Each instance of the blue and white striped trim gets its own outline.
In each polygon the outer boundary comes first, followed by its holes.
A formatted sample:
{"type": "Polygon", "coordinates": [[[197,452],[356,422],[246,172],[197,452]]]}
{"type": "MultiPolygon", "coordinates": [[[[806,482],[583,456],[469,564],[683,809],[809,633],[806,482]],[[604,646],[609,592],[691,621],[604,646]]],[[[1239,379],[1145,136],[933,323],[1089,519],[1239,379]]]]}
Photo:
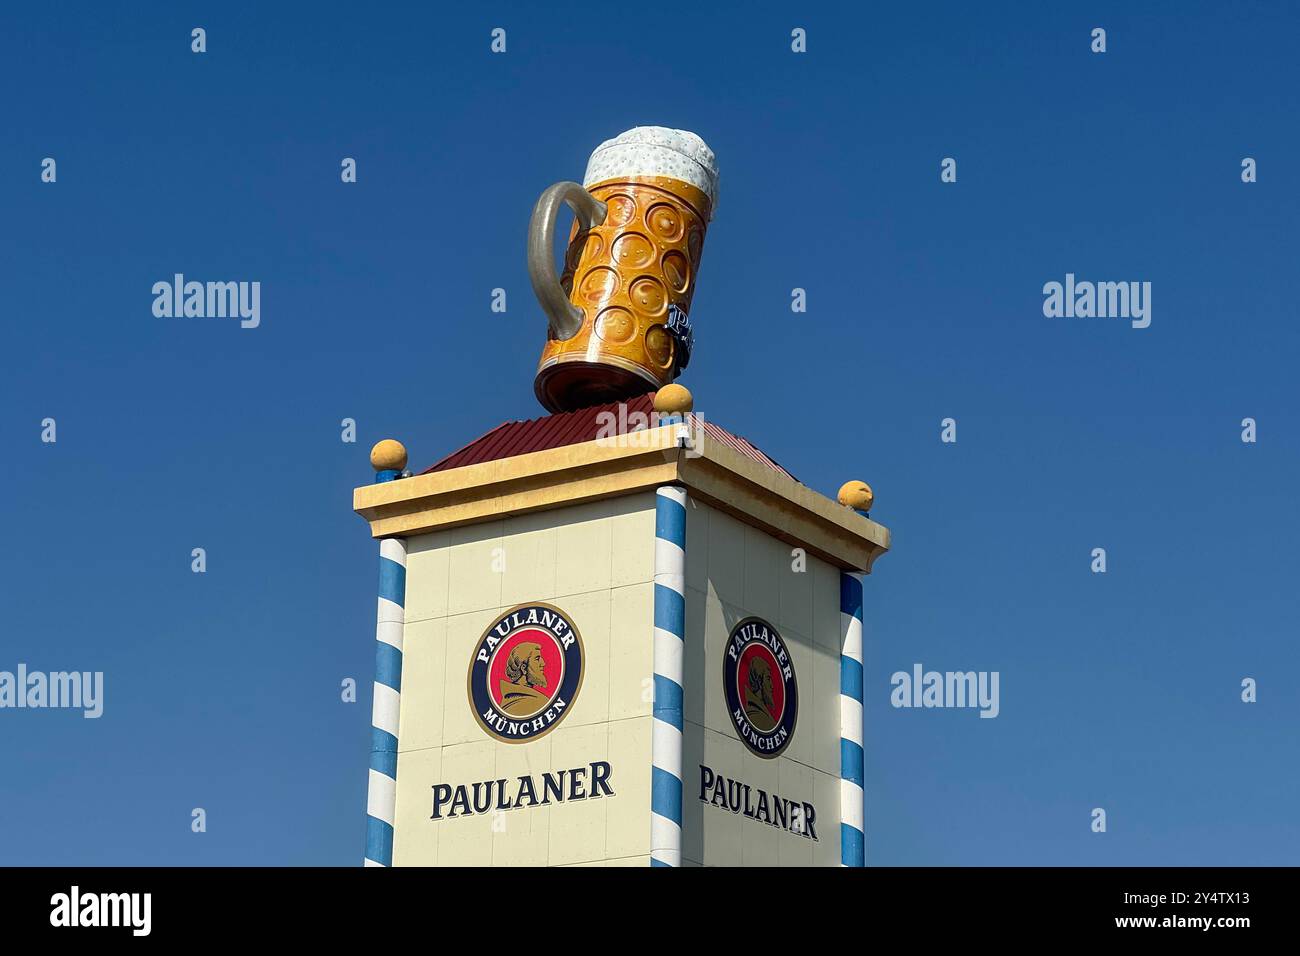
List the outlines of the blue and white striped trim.
{"type": "Polygon", "coordinates": [[[680,866],[682,833],[683,671],[685,627],[685,562],[686,490],[680,487],[667,486],[656,489],[654,578],[654,633],[653,640],[654,694],[652,732],[651,858],[651,866],[680,866]]]}
{"type": "Polygon", "coordinates": [[[391,866],[392,862],[397,753],[400,705],[406,566],[406,544],[403,538],[387,538],[380,541],[380,564],[375,656],[375,678],[373,688],[372,739],[368,791],[368,809],[365,866],[391,866]]]}
{"type": "Polygon", "coordinates": [[[863,586],[861,573],[841,572],[841,634],[842,640],[840,706],[841,783],[840,788],[841,820],[841,864],[848,867],[865,867],[864,811],[863,680],[863,586]]]}

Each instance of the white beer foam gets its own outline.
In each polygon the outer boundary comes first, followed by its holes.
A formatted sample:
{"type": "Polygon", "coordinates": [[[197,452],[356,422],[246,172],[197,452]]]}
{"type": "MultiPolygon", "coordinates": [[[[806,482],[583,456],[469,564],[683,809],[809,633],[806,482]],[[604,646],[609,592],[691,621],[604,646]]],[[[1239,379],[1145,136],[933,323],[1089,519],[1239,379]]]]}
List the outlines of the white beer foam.
{"type": "Polygon", "coordinates": [[[583,185],[590,186],[600,182],[630,176],[658,176],[678,179],[703,191],[711,200],[711,207],[716,208],[718,197],[719,174],[714,153],[697,134],[684,130],[647,126],[634,128],[604,142],[594,150],[589,159],[583,185]]]}

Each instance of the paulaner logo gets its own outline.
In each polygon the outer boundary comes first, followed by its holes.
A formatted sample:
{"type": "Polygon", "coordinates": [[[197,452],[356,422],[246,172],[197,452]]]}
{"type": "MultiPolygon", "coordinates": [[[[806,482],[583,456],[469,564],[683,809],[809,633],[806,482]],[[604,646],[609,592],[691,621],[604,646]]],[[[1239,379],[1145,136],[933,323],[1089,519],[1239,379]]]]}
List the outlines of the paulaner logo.
{"type": "Polygon", "coordinates": [[[798,693],[792,658],[781,636],[772,624],[752,616],[737,623],[729,636],[723,662],[724,700],[738,735],[747,748],[759,756],[769,758],[778,756],[789,743],[794,731],[798,706],[798,693]]]}
{"type": "Polygon", "coordinates": [[[611,767],[607,761],[593,761],[586,767],[543,773],[540,778],[534,775],[524,775],[511,780],[505,778],[455,786],[446,782],[433,785],[433,804],[431,820],[486,813],[575,801],[615,795],[610,783],[611,767]]]}
{"type": "Polygon", "coordinates": [[[58,708],[83,709],[83,718],[92,719],[99,718],[103,711],[103,672],[51,672],[29,671],[24,663],[19,663],[16,672],[0,671],[0,708],[58,708]]]}
{"type": "Polygon", "coordinates": [[[1043,286],[1044,301],[1043,314],[1047,317],[1072,317],[1129,318],[1133,328],[1147,328],[1151,323],[1151,282],[1076,282],[1074,273],[1066,273],[1065,284],[1051,280],[1043,286]]]}
{"type": "Polygon", "coordinates": [[[700,764],[699,801],[818,842],[815,807],[809,802],[787,798],[740,781],[726,778],[706,765],[700,764]]]}
{"type": "Polygon", "coordinates": [[[468,699],[479,725],[490,735],[503,742],[522,743],[545,735],[565,717],[577,696],[583,679],[584,653],[581,638],[575,626],[558,608],[537,601],[510,609],[490,625],[477,642],[468,672],[468,699]]]}
{"type": "Polygon", "coordinates": [[[148,936],[151,931],[151,893],[81,893],[78,886],[73,885],[68,893],[58,893],[51,897],[50,925],[56,927],[131,927],[134,936],[148,936]]]}
{"type": "Polygon", "coordinates": [[[217,318],[238,317],[242,328],[256,328],[260,323],[260,281],[214,282],[185,281],[183,274],[176,273],[171,283],[160,281],[153,284],[152,291],[154,295],[153,314],[157,317],[213,317],[217,318]]]}

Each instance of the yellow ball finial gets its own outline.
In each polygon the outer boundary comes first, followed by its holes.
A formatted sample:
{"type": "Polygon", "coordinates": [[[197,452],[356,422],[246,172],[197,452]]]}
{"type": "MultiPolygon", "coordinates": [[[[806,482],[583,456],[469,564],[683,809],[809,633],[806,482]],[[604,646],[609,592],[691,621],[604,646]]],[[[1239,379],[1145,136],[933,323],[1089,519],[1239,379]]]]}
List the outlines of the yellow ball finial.
{"type": "Polygon", "coordinates": [[[370,461],[375,471],[400,471],[404,469],[408,460],[407,452],[402,443],[392,439],[384,439],[374,445],[370,453],[370,461]]]}
{"type": "Polygon", "coordinates": [[[655,394],[653,402],[654,410],[662,414],[684,414],[693,411],[693,396],[687,388],[679,384],[673,383],[661,387],[655,394]]]}
{"type": "Polygon", "coordinates": [[[845,483],[838,491],[838,500],[841,505],[865,512],[870,510],[874,499],[873,493],[869,485],[859,480],[853,480],[845,483]]]}

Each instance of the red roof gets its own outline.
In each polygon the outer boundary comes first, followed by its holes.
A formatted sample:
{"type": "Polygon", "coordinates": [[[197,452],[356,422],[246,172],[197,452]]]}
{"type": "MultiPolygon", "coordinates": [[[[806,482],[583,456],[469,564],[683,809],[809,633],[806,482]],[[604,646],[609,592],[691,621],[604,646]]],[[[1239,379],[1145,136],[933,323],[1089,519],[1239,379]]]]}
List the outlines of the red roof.
{"type": "MultiPolygon", "coordinates": [[[[606,412],[618,417],[620,404],[626,405],[625,419],[638,412],[647,415],[652,411],[653,395],[646,394],[623,403],[611,403],[568,412],[554,414],[527,421],[505,422],[434,464],[423,473],[427,474],[563,446],[596,440],[603,424],[599,416],[606,412]]],[[[794,476],[747,440],[701,417],[694,419],[712,438],[725,444],[741,454],[794,480],[794,476]]]]}

